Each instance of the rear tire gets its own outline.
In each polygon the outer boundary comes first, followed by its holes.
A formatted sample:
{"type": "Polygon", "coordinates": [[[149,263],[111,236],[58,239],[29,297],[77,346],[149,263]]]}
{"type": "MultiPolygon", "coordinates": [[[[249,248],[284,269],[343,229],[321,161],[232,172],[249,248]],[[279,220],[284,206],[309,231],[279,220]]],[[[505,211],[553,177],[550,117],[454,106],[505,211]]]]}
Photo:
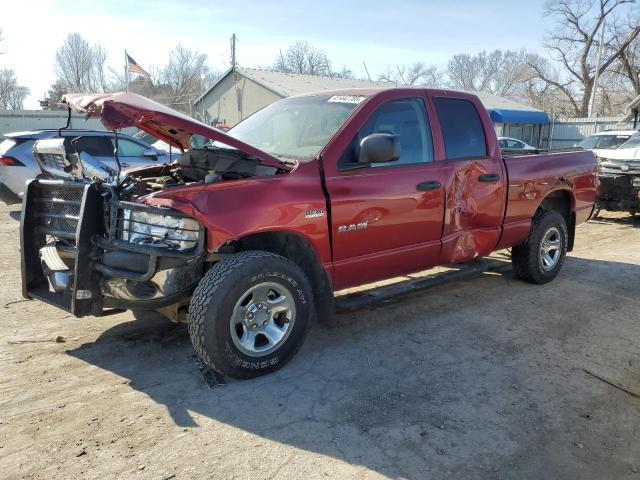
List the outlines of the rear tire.
{"type": "Polygon", "coordinates": [[[539,210],[534,217],[529,235],[525,241],[512,249],[512,265],[516,277],[530,283],[539,284],[548,283],[556,277],[562,267],[566,256],[568,241],[568,231],[565,219],[561,214],[555,211],[547,211],[539,210]]]}
{"type": "Polygon", "coordinates": [[[286,364],[296,353],[302,344],[310,324],[316,313],[311,285],[305,273],[295,264],[286,258],[269,252],[257,251],[245,251],[232,256],[215,264],[203,277],[194,292],[189,309],[189,331],[192,343],[199,357],[207,366],[224,375],[236,378],[251,378],[277,370],[286,364]]]}

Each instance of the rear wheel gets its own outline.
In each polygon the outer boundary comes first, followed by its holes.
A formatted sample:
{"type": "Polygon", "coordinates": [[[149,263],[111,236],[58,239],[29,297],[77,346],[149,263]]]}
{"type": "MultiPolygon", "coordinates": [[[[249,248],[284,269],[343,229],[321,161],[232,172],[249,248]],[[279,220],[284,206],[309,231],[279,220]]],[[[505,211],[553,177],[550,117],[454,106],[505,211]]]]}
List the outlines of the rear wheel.
{"type": "Polygon", "coordinates": [[[251,378],[279,369],[293,357],[301,345],[315,311],[310,283],[303,271],[295,264],[286,258],[269,252],[249,251],[237,254],[214,265],[201,280],[192,297],[189,312],[189,331],[194,348],[203,362],[219,373],[237,378],[251,378]]]}
{"type": "Polygon", "coordinates": [[[519,278],[528,282],[538,284],[544,284],[554,279],[562,267],[566,256],[568,240],[568,231],[565,219],[560,213],[553,211],[545,211],[539,210],[534,217],[529,235],[525,241],[512,249],[512,263],[515,275],[519,278]]]}

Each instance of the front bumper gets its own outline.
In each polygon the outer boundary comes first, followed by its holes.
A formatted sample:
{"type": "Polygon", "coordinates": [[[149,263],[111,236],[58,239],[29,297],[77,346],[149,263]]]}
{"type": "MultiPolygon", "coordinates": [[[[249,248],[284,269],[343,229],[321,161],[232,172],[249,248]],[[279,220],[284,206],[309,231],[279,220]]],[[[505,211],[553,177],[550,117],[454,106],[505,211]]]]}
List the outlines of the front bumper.
{"type": "Polygon", "coordinates": [[[79,317],[87,315],[101,316],[119,309],[155,309],[176,303],[189,297],[201,275],[204,257],[204,231],[201,226],[196,244],[188,250],[180,251],[158,246],[135,244],[119,239],[118,231],[123,229],[121,213],[126,209],[182,217],[187,216],[172,209],[120,201],[114,188],[106,184],[59,180],[36,179],[28,184],[23,201],[23,219],[21,225],[21,253],[23,296],[38,299],[63,309],[79,317]]]}
{"type": "Polygon", "coordinates": [[[640,211],[640,175],[626,174],[601,174],[599,177],[599,186],[597,194],[597,204],[599,208],[611,211],[632,211],[636,212],[640,211]]]}

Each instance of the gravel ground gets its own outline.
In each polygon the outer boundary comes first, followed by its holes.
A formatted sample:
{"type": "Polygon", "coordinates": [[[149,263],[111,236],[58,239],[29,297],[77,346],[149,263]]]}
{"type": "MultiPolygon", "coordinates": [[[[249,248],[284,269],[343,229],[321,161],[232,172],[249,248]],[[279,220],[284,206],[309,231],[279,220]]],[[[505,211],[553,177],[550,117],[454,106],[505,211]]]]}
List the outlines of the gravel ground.
{"type": "Polygon", "coordinates": [[[22,300],[20,290],[17,212],[5,206],[0,207],[0,313],[0,477],[5,478],[291,479],[448,478],[463,479],[640,478],[640,321],[640,220],[613,214],[578,228],[576,247],[556,281],[543,287],[517,282],[510,273],[494,273],[413,294],[390,304],[339,315],[336,327],[314,326],[298,356],[280,372],[251,381],[237,381],[209,390],[198,372],[185,327],[163,322],[139,322],[127,313],[104,318],[77,319],[43,303],[22,300]]]}

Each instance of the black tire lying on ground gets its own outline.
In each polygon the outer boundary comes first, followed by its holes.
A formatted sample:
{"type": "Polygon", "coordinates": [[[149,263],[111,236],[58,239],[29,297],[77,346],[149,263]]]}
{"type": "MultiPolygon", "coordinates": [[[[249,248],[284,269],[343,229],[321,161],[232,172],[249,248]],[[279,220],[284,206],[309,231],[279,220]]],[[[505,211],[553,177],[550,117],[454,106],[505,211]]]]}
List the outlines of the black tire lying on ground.
{"type": "Polygon", "coordinates": [[[302,344],[315,313],[314,300],[310,282],[304,272],[295,264],[286,258],[269,252],[257,251],[245,251],[234,255],[215,264],[200,281],[192,297],[189,309],[189,331],[192,343],[201,360],[209,367],[222,374],[237,378],[251,378],[271,372],[284,366],[295,354],[302,344]]]}

